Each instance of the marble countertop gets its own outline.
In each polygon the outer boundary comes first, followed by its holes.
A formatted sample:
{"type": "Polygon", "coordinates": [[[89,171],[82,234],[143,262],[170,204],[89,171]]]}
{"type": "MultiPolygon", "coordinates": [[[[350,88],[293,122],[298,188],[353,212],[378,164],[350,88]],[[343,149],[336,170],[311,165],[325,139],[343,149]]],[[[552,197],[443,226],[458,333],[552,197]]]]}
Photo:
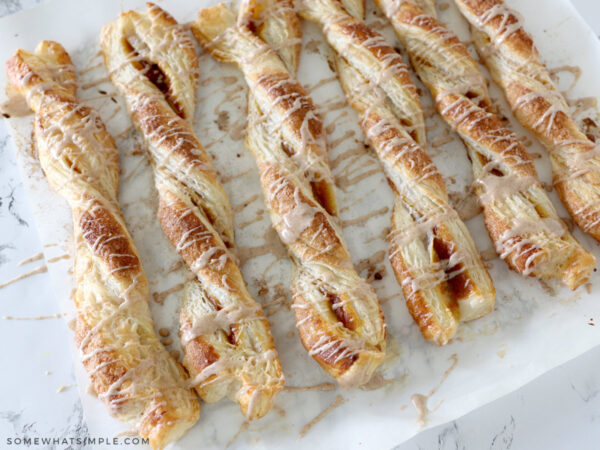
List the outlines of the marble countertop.
{"type": "MultiPolygon", "coordinates": [[[[533,449],[596,448],[600,437],[600,377],[600,347],[570,362],[549,372],[515,392],[448,424],[428,430],[395,448],[399,450],[433,449],[533,449]]],[[[2,320],[0,336],[3,371],[0,387],[0,449],[8,446],[7,437],[65,437],[68,441],[36,448],[87,448],[73,438],[83,438],[88,434],[78,393],[73,385],[75,381],[68,341],[71,337],[64,320],[49,319],[37,321],[2,320]]],[[[0,283],[43,265],[43,261],[35,261],[19,267],[19,262],[42,251],[12,150],[8,147],[6,124],[0,121],[0,283]]],[[[24,316],[34,308],[41,315],[53,315],[59,312],[48,274],[42,273],[0,289],[0,316],[24,316]]],[[[571,0],[596,33],[600,35],[600,4],[595,0],[571,0]]],[[[0,16],[8,15],[46,0],[0,0],[0,16]]]]}

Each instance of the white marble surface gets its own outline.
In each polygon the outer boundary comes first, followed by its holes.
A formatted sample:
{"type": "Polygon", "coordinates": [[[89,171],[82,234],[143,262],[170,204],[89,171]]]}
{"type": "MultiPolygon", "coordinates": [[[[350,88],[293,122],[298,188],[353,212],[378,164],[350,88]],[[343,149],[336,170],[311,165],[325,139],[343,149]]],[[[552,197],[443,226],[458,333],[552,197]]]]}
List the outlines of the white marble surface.
{"type": "MultiPolygon", "coordinates": [[[[512,394],[475,411],[452,423],[426,431],[396,448],[403,450],[439,448],[444,449],[530,449],[597,448],[600,434],[597,421],[600,417],[600,381],[596,375],[600,369],[600,349],[596,349],[546,374],[512,394]]],[[[41,321],[2,321],[0,336],[3,369],[0,388],[0,448],[8,447],[6,438],[26,436],[80,438],[88,434],[76,388],[57,393],[58,387],[74,384],[72,364],[68,346],[69,332],[64,321],[55,318],[41,321]]],[[[40,260],[18,268],[18,262],[41,251],[41,247],[25,197],[13,154],[6,144],[8,139],[5,124],[0,121],[0,283],[43,264],[40,260]]],[[[50,315],[58,312],[57,303],[47,274],[39,274],[0,290],[0,316],[24,316],[31,310],[50,315]]],[[[596,33],[600,35],[600,5],[597,0],[571,0],[596,33]]],[[[0,16],[33,6],[41,0],[0,0],[0,16]]],[[[37,448],[82,448],[75,442],[71,444],[48,445],[37,448]]]]}

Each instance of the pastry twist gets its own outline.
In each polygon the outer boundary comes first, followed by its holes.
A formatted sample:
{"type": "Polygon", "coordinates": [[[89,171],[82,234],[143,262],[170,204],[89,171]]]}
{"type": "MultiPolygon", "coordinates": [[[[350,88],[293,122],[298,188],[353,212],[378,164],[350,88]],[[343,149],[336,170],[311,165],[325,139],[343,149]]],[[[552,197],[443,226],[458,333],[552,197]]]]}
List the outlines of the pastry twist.
{"type": "MultiPolygon", "coordinates": [[[[292,0],[243,0],[240,5],[237,22],[239,26],[249,29],[275,50],[290,73],[295,74],[298,68],[302,44],[302,32],[300,22],[295,12],[292,0]]],[[[247,94],[252,97],[252,91],[247,94]]],[[[250,103],[256,106],[254,101],[250,103]]],[[[325,173],[329,170],[325,168],[325,173]]]]}
{"type": "Polygon", "coordinates": [[[456,331],[458,319],[471,320],[490,312],[494,306],[495,290],[467,228],[450,205],[444,182],[436,167],[424,150],[426,139],[423,114],[415,87],[401,58],[380,34],[371,29],[358,17],[351,16],[337,0],[302,0],[299,14],[318,24],[336,53],[336,70],[349,103],[358,112],[362,129],[380,160],[396,197],[389,240],[390,260],[397,279],[401,286],[410,312],[426,339],[439,344],[446,344],[456,331]]]}
{"type": "MultiPolygon", "coordinates": [[[[335,216],[337,212],[332,179],[327,162],[327,144],[322,122],[310,98],[286,66],[295,70],[296,63],[288,57],[285,64],[273,49],[250,30],[254,27],[236,26],[234,14],[223,4],[200,11],[192,29],[197,39],[216,59],[236,64],[243,72],[251,93],[246,144],[257,161],[264,197],[273,225],[290,252],[294,267],[292,283],[293,305],[300,337],[309,354],[342,386],[348,388],[359,386],[367,382],[384,356],[385,346],[385,323],[374,289],[355,272],[335,216]]],[[[299,38],[299,28],[283,26],[292,31],[299,38]]],[[[248,17],[244,11],[240,17],[248,17]]]]}
{"type": "Polygon", "coordinates": [[[556,87],[547,69],[541,60],[530,35],[524,30],[516,12],[505,6],[502,0],[457,0],[456,4],[470,23],[474,42],[494,81],[501,86],[510,105],[519,121],[536,135],[549,152],[553,174],[553,184],[562,202],[577,225],[584,231],[600,242],[600,148],[575,123],[566,100],[556,87]]]}
{"type": "Polygon", "coordinates": [[[50,185],[69,202],[73,213],[73,228],[76,247],[75,267],[76,287],[74,298],[77,310],[75,338],[94,390],[116,418],[133,425],[141,436],[149,439],[153,448],[162,448],[185,433],[198,419],[199,407],[196,397],[186,386],[185,372],[163,347],[155,333],[148,302],[148,284],[131,237],[127,229],[117,202],[119,157],[117,148],[97,112],[76,99],[77,86],[74,67],[69,56],[61,45],[55,42],[42,41],[33,54],[19,49],[6,64],[10,87],[25,98],[30,108],[35,112],[34,137],[40,163],[50,185]]]}
{"type": "Polygon", "coordinates": [[[499,255],[518,273],[543,278],[558,278],[573,289],[587,281],[596,259],[574,239],[560,219],[539,181],[533,160],[516,136],[502,124],[501,120],[493,113],[485,78],[465,47],[454,34],[412,2],[407,0],[375,0],[389,19],[407,50],[412,63],[419,77],[432,93],[439,114],[459,134],[466,145],[473,169],[475,191],[483,208],[486,226],[499,255]]]}
{"type": "Polygon", "coordinates": [[[104,28],[101,39],[104,58],[112,81],[125,98],[131,118],[144,137],[155,174],[155,182],[159,197],[158,218],[166,235],[196,277],[185,285],[180,320],[180,332],[185,355],[183,362],[193,378],[192,382],[200,396],[207,402],[214,402],[226,395],[238,401],[244,415],[250,419],[265,416],[283,386],[284,379],[269,327],[261,308],[248,291],[239,268],[230,252],[234,245],[234,233],[231,207],[210,160],[193,131],[191,124],[194,113],[198,63],[192,40],[170,15],[155,5],[149,4],[146,13],[128,11],[104,28]]]}

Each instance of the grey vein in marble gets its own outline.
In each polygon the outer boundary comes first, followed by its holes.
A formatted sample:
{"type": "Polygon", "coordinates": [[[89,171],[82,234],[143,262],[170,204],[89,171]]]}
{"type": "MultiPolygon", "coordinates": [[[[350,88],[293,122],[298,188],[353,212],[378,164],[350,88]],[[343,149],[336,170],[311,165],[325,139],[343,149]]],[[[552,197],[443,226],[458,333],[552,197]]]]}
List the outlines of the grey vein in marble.
{"type": "Polygon", "coordinates": [[[515,419],[512,414],[508,423],[504,425],[501,431],[493,437],[490,447],[490,450],[498,450],[503,449],[507,450],[511,448],[514,439],[515,423],[515,419]]]}

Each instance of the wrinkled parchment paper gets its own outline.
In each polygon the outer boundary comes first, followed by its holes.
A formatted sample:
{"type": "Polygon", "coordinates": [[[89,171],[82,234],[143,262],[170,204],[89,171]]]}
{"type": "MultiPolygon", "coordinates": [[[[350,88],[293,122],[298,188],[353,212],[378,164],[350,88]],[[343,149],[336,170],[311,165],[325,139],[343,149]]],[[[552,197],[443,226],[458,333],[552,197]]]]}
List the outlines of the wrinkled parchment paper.
{"type": "MultiPolygon", "coordinates": [[[[504,263],[495,257],[480,214],[466,222],[488,263],[497,291],[496,311],[481,320],[462,325],[454,341],[442,349],[425,342],[409,315],[387,259],[385,240],[393,198],[377,160],[368,151],[351,108],[347,106],[337,81],[328,64],[328,50],[318,29],[305,23],[303,53],[298,78],[309,88],[324,117],[329,137],[331,165],[336,178],[343,228],[355,265],[373,284],[381,300],[389,327],[388,354],[379,374],[365,390],[343,391],[328,384],[329,390],[289,390],[281,393],[274,409],[265,418],[246,427],[237,404],[227,401],[202,406],[201,419],[174,448],[238,448],[388,448],[408,439],[420,430],[411,397],[415,394],[429,395],[426,426],[437,425],[454,419],[516,389],[545,372],[600,344],[600,328],[589,325],[600,318],[598,276],[574,293],[558,285],[527,279],[509,271],[504,263]],[[311,427],[306,425],[333,402],[338,406],[311,427]]],[[[32,50],[42,38],[60,41],[73,56],[80,80],[79,96],[98,109],[121,150],[120,201],[150,283],[152,310],[157,328],[169,328],[174,342],[167,348],[180,351],[177,335],[181,290],[187,271],[161,231],[156,218],[156,197],[150,167],[139,137],[126,114],[124,104],[106,77],[98,43],[100,28],[126,9],[144,7],[142,0],[57,0],[0,20],[0,60],[5,61],[18,46],[32,50]]],[[[238,252],[250,291],[265,307],[289,386],[313,386],[331,381],[305,352],[299,341],[289,303],[290,262],[270,225],[261,194],[255,163],[243,144],[247,90],[237,68],[218,64],[202,51],[195,131],[213,159],[235,211],[238,252]]],[[[510,0],[506,3],[519,9],[549,68],[559,68],[556,75],[576,107],[593,103],[583,97],[600,97],[596,76],[600,71],[600,43],[567,0],[510,0]]],[[[71,213],[65,201],[49,189],[31,150],[31,116],[9,119],[14,146],[47,259],[71,252],[71,213]]],[[[422,87],[431,153],[446,179],[450,195],[466,216],[473,216],[472,200],[466,194],[473,178],[464,147],[455,134],[434,114],[427,91],[422,87]]],[[[109,417],[102,403],[86,391],[89,381],[73,345],[78,385],[91,436],[114,436],[128,427],[109,417]]],[[[60,309],[72,317],[72,258],[48,264],[60,309]]],[[[542,180],[550,184],[549,162],[544,150],[511,116],[497,87],[492,87],[493,97],[536,158],[542,180]]],[[[193,20],[198,9],[211,5],[211,0],[165,1],[158,3],[183,23],[193,20]]],[[[440,18],[469,42],[468,27],[449,0],[441,0],[440,18]]],[[[370,5],[369,23],[398,45],[383,16],[370,5]]],[[[597,243],[577,230],[574,235],[599,257],[597,243]]],[[[550,195],[564,218],[565,212],[553,191],[550,195]]],[[[0,82],[4,86],[7,77],[2,72],[0,82]]]]}

